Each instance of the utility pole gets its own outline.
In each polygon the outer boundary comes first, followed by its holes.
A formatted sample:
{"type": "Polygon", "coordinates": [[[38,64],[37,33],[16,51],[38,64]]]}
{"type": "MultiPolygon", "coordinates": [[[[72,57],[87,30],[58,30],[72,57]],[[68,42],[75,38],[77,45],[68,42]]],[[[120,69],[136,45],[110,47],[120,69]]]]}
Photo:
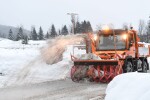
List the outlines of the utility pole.
{"type": "Polygon", "coordinates": [[[72,28],[72,33],[75,34],[75,29],[74,31],[75,27],[75,16],[79,14],[73,13],[68,13],[66,14],[71,16],[72,28]]]}

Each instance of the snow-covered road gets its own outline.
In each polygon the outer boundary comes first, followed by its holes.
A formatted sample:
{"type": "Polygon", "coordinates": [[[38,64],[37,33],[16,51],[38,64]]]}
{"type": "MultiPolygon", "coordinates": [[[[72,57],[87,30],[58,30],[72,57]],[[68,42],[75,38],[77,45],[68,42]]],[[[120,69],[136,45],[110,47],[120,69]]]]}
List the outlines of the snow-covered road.
{"type": "Polygon", "coordinates": [[[94,83],[89,82],[85,82],[75,83],[70,80],[71,79],[67,79],[65,80],[61,80],[46,82],[33,84],[17,86],[9,87],[0,89],[0,100],[88,100],[94,98],[98,96],[100,98],[97,100],[103,100],[104,96],[105,96],[105,91],[107,84],[99,84],[92,82],[94,83]],[[101,97],[102,99],[100,99],[101,97]]]}

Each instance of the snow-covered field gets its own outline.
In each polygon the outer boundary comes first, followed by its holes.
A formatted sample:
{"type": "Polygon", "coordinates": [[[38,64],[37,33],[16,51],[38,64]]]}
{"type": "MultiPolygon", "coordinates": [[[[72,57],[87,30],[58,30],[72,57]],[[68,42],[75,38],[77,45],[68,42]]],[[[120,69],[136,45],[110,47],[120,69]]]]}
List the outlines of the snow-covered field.
{"type": "Polygon", "coordinates": [[[69,76],[71,65],[70,53],[72,52],[72,45],[68,45],[70,44],[74,44],[74,41],[81,41],[81,39],[77,37],[76,36],[74,40],[69,37],[68,38],[64,37],[59,38],[55,40],[43,41],[32,41],[30,40],[28,45],[25,45],[21,44],[21,41],[13,41],[6,39],[0,39],[0,87],[3,87],[13,85],[28,84],[55,80],[64,79],[69,76]],[[49,62],[53,62],[51,61],[55,62],[49,64],[49,62]],[[59,60],[57,59],[62,58],[59,60]]]}
{"type": "Polygon", "coordinates": [[[19,74],[23,68],[40,55],[40,49],[41,47],[46,45],[46,42],[44,41],[39,41],[41,42],[35,41],[29,41],[29,43],[30,44],[26,45],[21,44],[21,41],[13,41],[5,39],[2,39],[1,37],[0,42],[0,74],[1,72],[0,78],[1,82],[0,80],[0,87],[6,86],[16,82],[19,77],[19,74]]]}

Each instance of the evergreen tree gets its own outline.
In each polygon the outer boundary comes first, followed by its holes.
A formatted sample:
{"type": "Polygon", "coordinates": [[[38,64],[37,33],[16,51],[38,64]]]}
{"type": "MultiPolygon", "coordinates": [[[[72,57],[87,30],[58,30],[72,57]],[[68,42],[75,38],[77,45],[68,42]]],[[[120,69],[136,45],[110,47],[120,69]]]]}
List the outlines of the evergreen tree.
{"type": "Polygon", "coordinates": [[[9,31],[9,37],[7,37],[11,40],[14,40],[13,33],[11,29],[9,31]]]}
{"type": "Polygon", "coordinates": [[[21,26],[19,29],[18,35],[17,33],[16,41],[21,40],[19,39],[23,39],[23,30],[21,26]]]}
{"type": "Polygon", "coordinates": [[[54,24],[52,24],[51,29],[51,33],[50,31],[51,35],[49,36],[53,37],[57,36],[57,35],[54,24]]]}
{"type": "Polygon", "coordinates": [[[47,31],[46,37],[45,35],[46,39],[48,39],[50,38],[50,35],[47,31]]]}
{"type": "Polygon", "coordinates": [[[81,30],[81,32],[85,33],[92,32],[93,32],[93,30],[89,21],[87,21],[83,20],[85,21],[81,22],[83,24],[80,25],[80,29],[78,27],[77,31],[78,29],[81,30]]]}
{"type": "Polygon", "coordinates": [[[20,38],[22,39],[23,37],[23,28],[21,26],[19,29],[20,38]]]}
{"type": "Polygon", "coordinates": [[[68,34],[68,30],[66,25],[65,24],[61,31],[62,36],[63,35],[67,35],[68,34]]]}
{"type": "Polygon", "coordinates": [[[35,27],[33,27],[31,33],[32,40],[37,40],[38,37],[35,27]]]}
{"type": "Polygon", "coordinates": [[[89,21],[87,21],[87,32],[93,32],[93,30],[89,21]]]}
{"type": "Polygon", "coordinates": [[[43,31],[41,27],[40,26],[39,33],[39,40],[43,40],[44,38],[43,31]]]}
{"type": "Polygon", "coordinates": [[[16,41],[20,40],[21,38],[20,32],[19,34],[18,32],[16,39],[16,41]]]}
{"type": "Polygon", "coordinates": [[[60,36],[61,34],[62,36],[60,29],[58,31],[60,36]]]}
{"type": "Polygon", "coordinates": [[[82,32],[85,33],[87,32],[87,22],[84,20],[82,23],[82,32]]]}
{"type": "Polygon", "coordinates": [[[77,21],[75,31],[75,33],[82,33],[82,26],[79,21],[77,21]]]}

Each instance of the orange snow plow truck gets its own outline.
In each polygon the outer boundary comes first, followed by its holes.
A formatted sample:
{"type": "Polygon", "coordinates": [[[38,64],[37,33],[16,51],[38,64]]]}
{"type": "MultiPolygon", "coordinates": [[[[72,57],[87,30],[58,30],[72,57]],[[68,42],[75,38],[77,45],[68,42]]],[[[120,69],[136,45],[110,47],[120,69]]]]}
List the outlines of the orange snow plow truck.
{"type": "Polygon", "coordinates": [[[148,69],[149,71],[149,67],[148,58],[150,54],[150,46],[143,43],[141,43],[136,31],[132,29],[130,30],[114,29],[112,29],[108,30],[101,30],[96,34],[88,34],[85,40],[86,40],[86,54],[85,54],[78,58],[71,54],[71,58],[74,64],[72,68],[71,69],[71,80],[77,82],[84,79],[88,79],[89,81],[104,82],[104,83],[109,82],[117,75],[124,73],[132,72],[136,71],[141,72],[147,72],[148,69]]]}

